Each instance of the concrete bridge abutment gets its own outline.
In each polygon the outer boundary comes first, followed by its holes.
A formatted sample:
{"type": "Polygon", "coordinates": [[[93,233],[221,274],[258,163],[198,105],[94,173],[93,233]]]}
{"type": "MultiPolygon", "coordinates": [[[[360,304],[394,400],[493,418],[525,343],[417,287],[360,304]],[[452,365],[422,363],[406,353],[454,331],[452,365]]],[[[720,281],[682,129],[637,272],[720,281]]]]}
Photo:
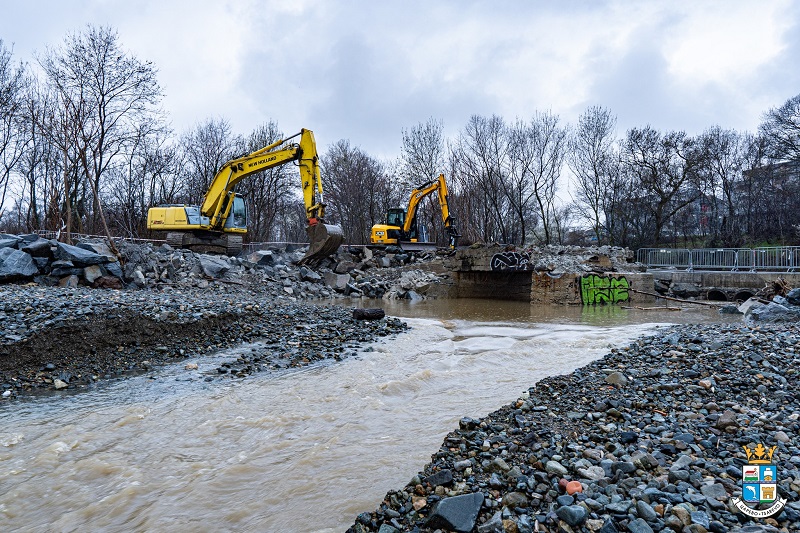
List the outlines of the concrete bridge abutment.
{"type": "Polygon", "coordinates": [[[574,247],[552,247],[519,251],[498,245],[459,250],[445,265],[452,275],[454,286],[453,295],[458,298],[483,298],[520,301],[528,301],[533,304],[582,305],[599,305],[612,304],[635,305],[655,302],[655,297],[635,291],[653,292],[653,277],[649,273],[624,271],[619,268],[629,264],[630,255],[627,250],[607,248],[609,253],[598,252],[598,249],[586,249],[574,247]]]}

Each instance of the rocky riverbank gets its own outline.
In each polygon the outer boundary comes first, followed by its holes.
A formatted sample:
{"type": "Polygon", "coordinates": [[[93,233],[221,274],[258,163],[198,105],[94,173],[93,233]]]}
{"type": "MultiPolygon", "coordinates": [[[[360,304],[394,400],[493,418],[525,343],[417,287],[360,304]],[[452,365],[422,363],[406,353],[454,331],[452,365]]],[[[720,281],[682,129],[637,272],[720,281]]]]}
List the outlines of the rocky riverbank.
{"type": "Polygon", "coordinates": [[[389,492],[375,511],[360,514],[348,531],[352,533],[412,531],[507,532],[679,532],[800,531],[800,396],[795,388],[800,360],[800,328],[797,324],[754,327],[738,325],[677,325],[635,342],[571,374],[544,379],[528,389],[518,400],[481,419],[462,418],[459,428],[449,433],[429,463],[405,487],[389,492]],[[742,466],[748,462],[743,445],[753,449],[758,443],[775,449],[778,495],[789,502],[780,514],[756,522],[734,509],[730,498],[741,495],[742,466]]]}
{"type": "Polygon", "coordinates": [[[352,354],[361,345],[404,330],[407,326],[397,319],[387,318],[374,321],[353,320],[352,309],[343,306],[306,304],[285,299],[277,299],[269,289],[253,289],[211,281],[203,289],[170,287],[163,290],[120,290],[10,285],[0,286],[0,401],[43,391],[82,389],[98,381],[146,371],[163,364],[182,363],[189,372],[197,372],[193,359],[244,343],[259,340],[259,348],[222,365],[213,374],[197,377],[207,380],[241,377],[252,373],[305,365],[325,359],[340,359],[352,354]]]}

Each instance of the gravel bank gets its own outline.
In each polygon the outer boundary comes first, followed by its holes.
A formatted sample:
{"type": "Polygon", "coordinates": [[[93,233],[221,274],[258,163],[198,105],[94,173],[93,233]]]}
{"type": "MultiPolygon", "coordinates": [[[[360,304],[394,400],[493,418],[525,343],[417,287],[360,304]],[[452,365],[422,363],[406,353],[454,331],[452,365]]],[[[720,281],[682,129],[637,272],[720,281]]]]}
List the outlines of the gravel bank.
{"type": "Polygon", "coordinates": [[[800,329],[796,324],[755,327],[715,325],[674,326],[636,342],[570,374],[541,380],[515,402],[481,419],[462,418],[459,429],[450,432],[430,462],[404,488],[388,493],[375,511],[360,514],[349,529],[349,533],[411,531],[544,532],[569,531],[630,532],[674,531],[679,532],[800,531],[800,451],[797,440],[800,429],[800,396],[795,388],[800,360],[800,329]],[[778,494],[790,502],[779,515],[757,522],[737,512],[730,502],[731,496],[741,496],[741,466],[748,461],[742,446],[754,447],[759,443],[777,447],[773,460],[778,466],[778,494]]]}
{"type": "Polygon", "coordinates": [[[308,304],[278,299],[270,292],[211,281],[206,288],[170,288],[163,290],[118,290],[9,285],[0,286],[0,402],[43,391],[81,389],[98,381],[147,371],[156,366],[173,363],[189,363],[192,359],[243,343],[259,340],[262,348],[218,368],[215,374],[206,376],[206,380],[240,377],[257,372],[305,365],[325,359],[340,359],[354,353],[360,345],[403,330],[407,325],[391,318],[374,321],[357,321],[352,318],[352,310],[341,306],[308,304]]]}

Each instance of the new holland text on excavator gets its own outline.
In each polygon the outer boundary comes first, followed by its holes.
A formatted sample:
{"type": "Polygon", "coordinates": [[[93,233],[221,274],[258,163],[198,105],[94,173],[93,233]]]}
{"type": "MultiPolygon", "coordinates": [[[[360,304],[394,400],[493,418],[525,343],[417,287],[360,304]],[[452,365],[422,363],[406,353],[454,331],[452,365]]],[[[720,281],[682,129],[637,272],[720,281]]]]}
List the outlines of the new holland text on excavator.
{"type": "Polygon", "coordinates": [[[374,245],[398,245],[409,249],[428,244],[419,242],[419,233],[417,221],[417,209],[423,198],[437,191],[443,221],[448,237],[448,244],[451,249],[456,248],[460,235],[455,226],[455,221],[450,215],[448,203],[448,191],[444,176],[440,174],[438,178],[421,184],[412,191],[407,208],[392,208],[387,212],[385,224],[377,224],[371,227],[370,243],[374,245]]]}
{"type": "Polygon", "coordinates": [[[311,244],[301,263],[313,263],[336,252],[343,240],[342,227],[324,222],[325,208],[318,156],[313,132],[303,128],[299,133],[285,139],[281,139],[252,153],[227,162],[212,180],[201,205],[197,206],[172,204],[149,208],[147,229],[167,232],[166,242],[175,247],[192,249],[197,251],[218,252],[236,255],[242,250],[242,237],[247,231],[247,214],[244,199],[234,192],[235,185],[247,176],[257,172],[295,161],[299,168],[308,225],[306,229],[311,244]],[[300,142],[285,144],[298,137],[300,142]]]}

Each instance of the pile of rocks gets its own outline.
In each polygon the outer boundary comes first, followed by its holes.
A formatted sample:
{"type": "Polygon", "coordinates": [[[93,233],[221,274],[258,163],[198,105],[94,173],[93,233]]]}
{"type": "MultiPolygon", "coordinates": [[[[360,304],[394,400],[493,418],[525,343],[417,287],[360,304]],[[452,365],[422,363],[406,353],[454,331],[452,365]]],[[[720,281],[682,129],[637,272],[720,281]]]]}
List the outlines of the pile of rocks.
{"type": "Polygon", "coordinates": [[[34,280],[40,284],[50,286],[75,287],[80,283],[95,287],[122,288],[123,273],[117,258],[104,244],[97,242],[83,242],[73,246],[53,240],[45,239],[33,234],[19,236],[4,234],[0,234],[0,282],[34,280]]]}
{"type": "Polygon", "coordinates": [[[548,378],[529,388],[517,401],[481,419],[462,418],[458,429],[449,433],[429,464],[402,489],[390,491],[376,510],[359,515],[349,532],[448,531],[489,533],[572,532],[738,532],[745,523],[755,531],[800,531],[800,451],[796,438],[800,429],[800,397],[793,388],[800,368],[800,330],[797,326],[747,327],[712,325],[675,326],[653,337],[643,338],[571,374],[548,378]],[[741,495],[742,466],[748,462],[743,446],[753,449],[758,443],[775,448],[778,494],[789,502],[779,514],[757,524],[734,508],[730,498],[741,495]]]}
{"type": "Polygon", "coordinates": [[[800,323],[800,288],[791,289],[785,296],[775,295],[772,300],[766,303],[755,301],[749,301],[744,303],[745,320],[752,325],[768,323],[800,323]]]}
{"type": "MultiPolygon", "coordinates": [[[[394,253],[362,247],[345,247],[313,268],[298,264],[304,255],[304,249],[282,248],[258,250],[241,257],[229,257],[194,253],[190,251],[173,249],[167,245],[145,245],[122,245],[120,249],[125,259],[126,279],[131,279],[138,287],[155,287],[167,285],[205,288],[214,280],[260,288],[277,297],[298,299],[361,298],[401,298],[424,297],[424,289],[414,295],[409,294],[403,269],[415,265],[425,265],[436,259],[435,254],[394,253]]],[[[416,282],[424,278],[427,284],[437,283],[448,276],[430,273],[417,276],[416,282]]]]}
{"type": "Polygon", "coordinates": [[[384,299],[405,299],[414,301],[425,299],[431,292],[433,285],[441,283],[447,275],[438,275],[434,273],[417,269],[403,271],[397,279],[393,281],[386,292],[383,296],[384,299]]]}
{"type": "Polygon", "coordinates": [[[555,277],[567,273],[614,272],[638,272],[647,270],[642,264],[635,262],[633,251],[627,248],[607,246],[588,247],[552,245],[526,248],[509,245],[477,243],[467,248],[458,250],[445,264],[448,268],[463,270],[477,270],[481,271],[500,270],[524,270],[550,274],[555,277]]]}
{"type": "Polygon", "coordinates": [[[547,271],[555,274],[567,272],[626,272],[645,271],[644,265],[635,262],[634,252],[627,248],[611,246],[588,247],[550,245],[530,250],[532,260],[540,271],[547,271]]]}
{"type": "Polygon", "coordinates": [[[84,286],[108,288],[206,288],[214,282],[251,287],[275,297],[306,300],[348,297],[417,299],[426,297],[426,288],[447,276],[431,273],[404,274],[400,269],[424,266],[440,259],[435,252],[407,252],[395,247],[375,250],[364,247],[344,247],[336,254],[313,267],[298,265],[304,254],[305,249],[287,246],[255,251],[239,257],[201,254],[163,244],[144,243],[121,240],[116,243],[119,255],[115,255],[103,241],[98,239],[80,241],[74,246],[32,235],[0,235],[0,282],[34,282],[40,285],[69,287],[84,286]]]}

